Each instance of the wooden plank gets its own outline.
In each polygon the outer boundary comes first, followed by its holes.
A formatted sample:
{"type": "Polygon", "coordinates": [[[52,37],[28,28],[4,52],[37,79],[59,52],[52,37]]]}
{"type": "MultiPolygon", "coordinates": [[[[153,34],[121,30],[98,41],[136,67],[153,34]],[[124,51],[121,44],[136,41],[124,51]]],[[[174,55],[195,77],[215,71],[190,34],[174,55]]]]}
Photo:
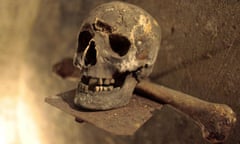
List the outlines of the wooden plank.
{"type": "Polygon", "coordinates": [[[78,119],[78,120],[82,120],[111,133],[118,135],[133,135],[146,121],[152,117],[152,114],[155,109],[161,109],[162,105],[146,98],[134,95],[130,102],[127,106],[116,109],[105,111],[91,111],[85,110],[75,106],[73,102],[74,97],[75,93],[75,90],[71,90],[51,97],[48,97],[44,100],[51,105],[58,108],[63,111],[72,115],[78,119]]]}

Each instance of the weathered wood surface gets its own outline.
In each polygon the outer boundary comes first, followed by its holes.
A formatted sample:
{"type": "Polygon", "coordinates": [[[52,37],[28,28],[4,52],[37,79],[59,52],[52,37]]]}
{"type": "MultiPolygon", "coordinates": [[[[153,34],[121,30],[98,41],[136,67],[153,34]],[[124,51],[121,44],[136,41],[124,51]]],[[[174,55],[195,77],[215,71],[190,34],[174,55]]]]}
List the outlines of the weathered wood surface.
{"type": "Polygon", "coordinates": [[[98,127],[104,130],[117,135],[133,135],[147,120],[151,118],[153,114],[152,114],[154,110],[159,109],[161,109],[162,105],[160,104],[145,98],[134,95],[130,102],[127,106],[116,109],[105,111],[88,111],[75,106],[73,102],[74,97],[75,93],[75,90],[70,90],[72,91],[65,92],[57,95],[57,96],[48,97],[44,100],[48,103],[60,109],[61,110],[74,116],[76,119],[85,121],[98,127]]]}

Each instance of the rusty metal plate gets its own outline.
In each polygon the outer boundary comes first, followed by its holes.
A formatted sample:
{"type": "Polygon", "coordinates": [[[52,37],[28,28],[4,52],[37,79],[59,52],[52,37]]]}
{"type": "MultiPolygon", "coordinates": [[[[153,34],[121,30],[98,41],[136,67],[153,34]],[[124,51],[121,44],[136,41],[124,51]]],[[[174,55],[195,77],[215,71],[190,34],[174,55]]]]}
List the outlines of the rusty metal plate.
{"type": "Polygon", "coordinates": [[[162,105],[150,100],[143,97],[138,96],[134,95],[130,102],[127,106],[121,108],[105,111],[87,111],[83,109],[79,108],[74,105],[73,100],[75,94],[75,90],[71,90],[57,95],[52,97],[48,97],[44,100],[51,105],[56,107],[63,111],[72,115],[78,119],[85,121],[111,133],[118,135],[133,135],[146,121],[152,117],[152,114],[155,109],[161,109],[162,105]]]}

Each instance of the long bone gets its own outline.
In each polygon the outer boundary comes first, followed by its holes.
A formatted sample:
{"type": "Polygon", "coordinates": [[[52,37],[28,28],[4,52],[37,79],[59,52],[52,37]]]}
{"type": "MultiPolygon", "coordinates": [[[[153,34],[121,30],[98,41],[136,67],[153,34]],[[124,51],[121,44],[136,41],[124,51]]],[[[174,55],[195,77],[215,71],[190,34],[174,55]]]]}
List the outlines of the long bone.
{"type": "MultiPolygon", "coordinates": [[[[224,104],[220,104],[208,102],[178,91],[156,84],[146,80],[143,80],[139,82],[135,88],[135,92],[159,102],[168,104],[179,110],[184,113],[190,117],[200,126],[202,133],[203,138],[212,143],[217,143],[224,142],[227,138],[231,130],[234,126],[236,122],[236,115],[230,107],[224,104]]],[[[65,59],[58,63],[53,66],[53,71],[59,76],[66,79],[79,79],[79,70],[72,66],[72,59],[65,59]]]]}
{"type": "Polygon", "coordinates": [[[200,127],[202,132],[203,138],[207,140],[212,143],[217,143],[225,141],[236,122],[236,116],[232,109],[228,106],[224,104],[220,104],[208,102],[186,94],[151,82],[149,81],[143,80],[135,88],[136,92],[144,93],[146,95],[152,98],[157,101],[163,102],[172,106],[186,114],[192,118],[200,127]]]}

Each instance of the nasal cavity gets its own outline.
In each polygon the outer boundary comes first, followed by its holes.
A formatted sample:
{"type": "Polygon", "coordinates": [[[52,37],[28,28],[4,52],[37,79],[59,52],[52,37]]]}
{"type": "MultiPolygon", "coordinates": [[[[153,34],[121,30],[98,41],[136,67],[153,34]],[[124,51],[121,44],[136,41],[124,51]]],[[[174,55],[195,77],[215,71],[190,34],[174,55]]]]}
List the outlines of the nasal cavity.
{"type": "Polygon", "coordinates": [[[85,56],[84,63],[85,61],[85,66],[94,65],[95,65],[97,61],[96,56],[96,51],[95,46],[96,46],[94,41],[92,41],[91,40],[90,45],[85,56]]]}

